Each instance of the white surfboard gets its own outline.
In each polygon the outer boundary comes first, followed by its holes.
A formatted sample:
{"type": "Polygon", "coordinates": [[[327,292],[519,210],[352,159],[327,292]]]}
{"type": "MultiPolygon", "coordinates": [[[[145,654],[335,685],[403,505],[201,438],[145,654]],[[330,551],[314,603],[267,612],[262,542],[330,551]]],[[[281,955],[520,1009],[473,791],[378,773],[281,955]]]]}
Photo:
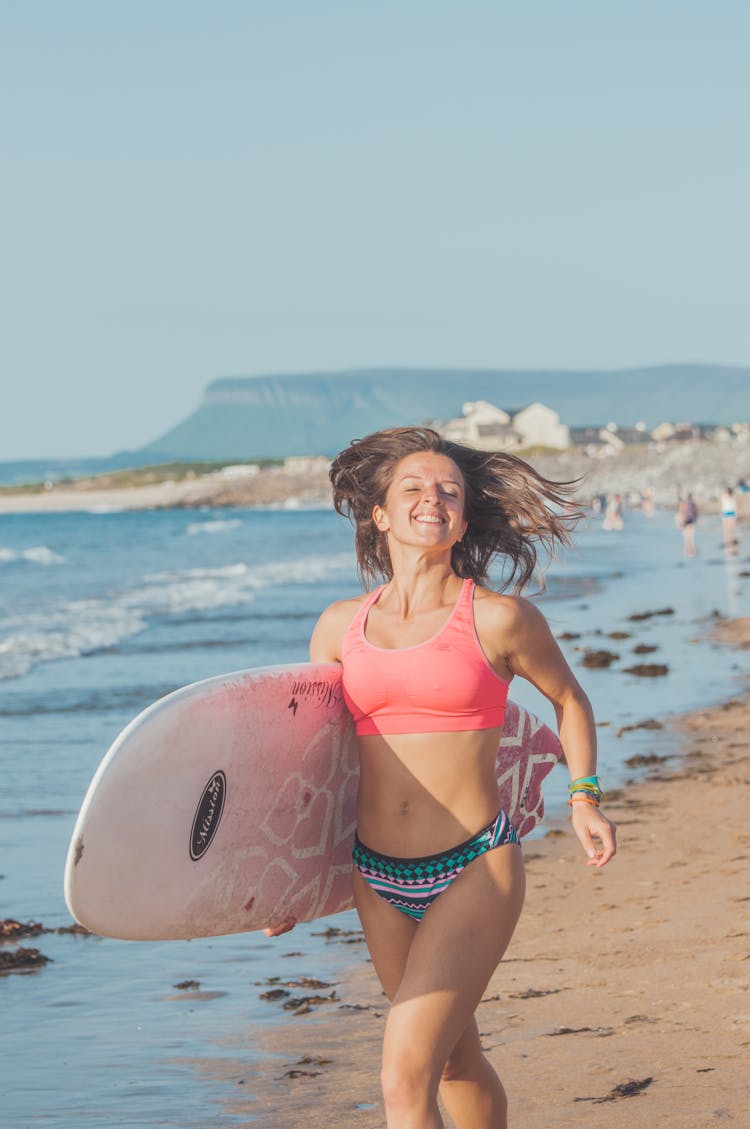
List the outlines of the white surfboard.
{"type": "MultiPolygon", "coordinates": [[[[92,780],[73,831],[65,868],[65,898],[74,919],[96,934],[132,940],[185,939],[262,929],[293,916],[300,922],[336,913],[352,906],[350,874],[358,773],[354,726],[343,700],[340,665],[310,663],[250,669],[202,681],[165,696],[136,717],[113,743],[92,780]]],[[[557,736],[534,716],[509,701],[497,764],[500,798],[521,836],[529,832],[543,816],[541,782],[562,754],[557,736]]]]}

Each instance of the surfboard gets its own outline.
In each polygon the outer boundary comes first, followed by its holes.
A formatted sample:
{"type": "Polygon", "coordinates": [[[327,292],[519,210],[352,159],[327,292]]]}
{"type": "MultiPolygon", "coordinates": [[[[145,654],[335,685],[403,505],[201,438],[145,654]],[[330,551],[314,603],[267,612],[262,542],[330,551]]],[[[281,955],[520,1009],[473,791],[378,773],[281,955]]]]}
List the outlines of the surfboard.
{"type": "MultiPolygon", "coordinates": [[[[256,930],[293,918],[304,922],[351,908],[351,859],[358,778],[357,751],[353,723],[343,699],[340,665],[308,663],[249,669],[197,682],[167,695],[140,713],[118,736],[100,764],[85,797],[73,831],[66,862],[64,884],[66,902],[75,920],[96,934],[131,940],[186,939],[256,930]]],[[[497,777],[501,801],[522,837],[543,818],[542,780],[563,755],[557,736],[529,712],[509,701],[497,759],[497,777]]]]}

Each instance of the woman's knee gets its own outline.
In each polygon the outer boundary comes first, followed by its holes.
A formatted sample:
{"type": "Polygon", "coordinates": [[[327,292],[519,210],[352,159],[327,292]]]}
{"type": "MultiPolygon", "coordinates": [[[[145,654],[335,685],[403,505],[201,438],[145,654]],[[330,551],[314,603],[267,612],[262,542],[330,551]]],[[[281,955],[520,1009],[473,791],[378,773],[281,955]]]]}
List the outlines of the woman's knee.
{"type": "Polygon", "coordinates": [[[419,1048],[405,1044],[396,1045],[387,1039],[384,1044],[381,1071],[381,1087],[386,1107],[393,1110],[422,1108],[428,1105],[434,1099],[437,1092],[440,1071],[430,1060],[429,1055],[420,1053],[419,1048]]]}
{"type": "Polygon", "coordinates": [[[472,1021],[454,1047],[443,1067],[441,1076],[440,1083],[479,1081],[484,1079],[488,1071],[492,1071],[482,1049],[476,1021],[472,1021]]]}
{"type": "MultiPolygon", "coordinates": [[[[499,1116],[507,1118],[507,1095],[498,1076],[481,1049],[478,1040],[475,1046],[460,1041],[445,1063],[440,1080],[441,1091],[447,1103],[450,1091],[455,1088],[458,1093],[466,1085],[471,1086],[473,1094],[482,1096],[473,1100],[485,1102],[490,1120],[499,1116]]],[[[492,1120],[492,1125],[496,1124],[496,1120],[492,1120]]]]}
{"type": "Polygon", "coordinates": [[[441,1075],[441,1083],[459,1081],[466,1081],[476,1076],[480,1066],[481,1052],[470,1052],[458,1045],[450,1054],[443,1067],[441,1075]]]}
{"type": "Polygon", "coordinates": [[[381,1088],[386,1108],[393,1110],[403,1109],[410,1110],[427,1106],[437,1087],[429,1085],[429,1073],[413,1062],[395,1059],[389,1062],[384,1060],[381,1071],[381,1088]]]}

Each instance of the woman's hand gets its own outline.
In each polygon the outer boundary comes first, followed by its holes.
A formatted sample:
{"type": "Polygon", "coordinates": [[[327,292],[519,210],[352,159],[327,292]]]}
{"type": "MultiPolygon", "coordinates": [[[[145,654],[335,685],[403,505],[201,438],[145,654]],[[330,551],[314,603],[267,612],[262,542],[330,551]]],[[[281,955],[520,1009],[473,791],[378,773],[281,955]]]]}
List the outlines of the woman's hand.
{"type": "Polygon", "coordinates": [[[271,937],[279,936],[292,930],[296,924],[296,918],[290,917],[272,926],[268,927],[263,930],[266,936],[271,937]]]}
{"type": "Polygon", "coordinates": [[[595,805],[582,801],[573,801],[571,819],[575,831],[589,859],[588,865],[601,869],[616,854],[616,825],[605,817],[595,805]]]}

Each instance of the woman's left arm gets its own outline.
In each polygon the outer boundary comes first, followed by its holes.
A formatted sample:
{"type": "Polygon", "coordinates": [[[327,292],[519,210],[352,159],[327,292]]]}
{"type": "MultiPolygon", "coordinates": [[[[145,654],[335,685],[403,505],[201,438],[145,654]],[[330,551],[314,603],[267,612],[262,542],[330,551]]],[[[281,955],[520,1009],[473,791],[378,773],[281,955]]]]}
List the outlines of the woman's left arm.
{"type": "MultiPolygon", "coordinates": [[[[544,616],[531,602],[523,598],[499,597],[504,607],[495,606],[503,621],[501,637],[512,642],[503,657],[510,672],[529,681],[551,702],[556,712],[559,733],[572,781],[595,775],[597,759],[595,720],[590,702],[571,670],[554,637],[544,616]]],[[[616,827],[593,803],[577,800],[571,804],[571,816],[573,827],[588,856],[590,864],[600,870],[616,853],[616,827]]]]}

